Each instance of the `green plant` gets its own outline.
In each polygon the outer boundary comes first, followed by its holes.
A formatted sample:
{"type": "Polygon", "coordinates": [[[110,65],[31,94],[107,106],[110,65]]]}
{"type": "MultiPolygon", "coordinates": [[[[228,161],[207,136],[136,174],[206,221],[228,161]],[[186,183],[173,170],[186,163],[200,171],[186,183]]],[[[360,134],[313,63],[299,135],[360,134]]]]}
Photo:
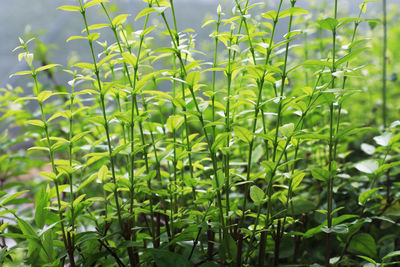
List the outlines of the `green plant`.
{"type": "MultiPolygon", "coordinates": [[[[370,1],[360,0],[358,16],[349,18],[340,8],[341,1],[334,1],[333,17],[313,18],[309,11],[296,5],[296,0],[276,1],[276,10],[268,10],[268,5],[236,0],[232,10],[218,4],[215,17],[205,21],[203,26],[213,27],[211,48],[198,48],[193,31],[178,23],[176,6],[173,0],[148,0],[133,21],[128,14],[114,15],[107,0],[78,1],[58,8],[82,18],[82,35],[71,36],[66,42],[87,42],[90,62],[74,62],[65,68],[52,63],[36,68],[39,58],[46,58],[46,48],[39,57],[32,53],[32,42],[21,39],[19,60],[25,59],[29,69],[12,75],[31,75],[33,83],[32,96],[17,97],[21,90],[2,89],[0,112],[5,112],[0,121],[7,125],[14,119],[18,125],[29,123],[20,139],[7,143],[7,133],[0,139],[5,150],[0,157],[8,161],[0,170],[1,183],[23,171],[28,172],[35,163],[42,168],[38,176],[48,180],[33,181],[30,193],[20,184],[1,185],[0,198],[1,214],[11,221],[0,226],[0,237],[16,240],[17,245],[1,244],[0,262],[8,266],[25,263],[35,266],[115,266],[271,266],[298,264],[305,265],[317,264],[351,266],[368,263],[376,265],[398,265],[399,184],[394,180],[399,171],[399,123],[391,113],[392,106],[383,104],[383,132],[378,122],[353,123],[357,116],[373,117],[374,113],[362,106],[370,100],[361,80],[370,79],[373,84],[380,84],[381,70],[367,64],[379,57],[377,40],[368,41],[359,25],[368,22],[372,31],[380,31],[380,20],[362,18],[370,1]],[[55,76],[61,67],[73,79],[64,85],[42,84],[40,74],[50,72],[55,76]],[[11,146],[28,137],[33,146],[16,158],[11,146]],[[90,24],[87,10],[99,8],[107,23],[90,24]],[[35,198],[34,212],[22,209],[27,195],[35,198]],[[24,116],[27,100],[37,104],[32,115],[24,116]],[[155,39],[159,36],[170,40],[170,46],[163,46],[155,39]],[[112,33],[112,39],[103,40],[104,31],[112,33]],[[286,26],[285,34],[279,37],[281,24],[286,26]],[[140,19],[143,23],[139,30],[132,30],[135,26],[140,19]],[[14,102],[19,104],[18,109],[8,112],[14,102]],[[163,22],[153,25],[152,18],[158,18],[163,22]],[[386,120],[395,122],[386,128],[386,120]],[[326,246],[316,246],[326,239],[326,246]]],[[[394,18],[382,23],[396,23],[394,18]]]]}

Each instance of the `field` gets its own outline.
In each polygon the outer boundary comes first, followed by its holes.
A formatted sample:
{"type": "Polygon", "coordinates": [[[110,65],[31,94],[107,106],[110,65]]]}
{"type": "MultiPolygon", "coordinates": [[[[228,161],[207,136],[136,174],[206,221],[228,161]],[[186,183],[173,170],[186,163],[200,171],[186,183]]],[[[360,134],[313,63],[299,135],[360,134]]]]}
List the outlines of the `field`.
{"type": "Polygon", "coordinates": [[[58,12],[70,12],[83,28],[67,39],[66,43],[77,43],[81,50],[73,54],[57,49],[57,58],[63,57],[68,64],[61,65],[51,60],[52,46],[41,41],[38,35],[22,36],[13,52],[25,69],[10,75],[10,81],[23,76],[24,86],[5,86],[0,93],[0,266],[202,266],[395,266],[400,264],[400,126],[398,100],[400,96],[398,76],[400,52],[399,6],[380,0],[358,0],[356,13],[348,11],[344,0],[320,1],[273,0],[274,5],[246,0],[236,0],[220,5],[217,0],[212,15],[205,18],[202,26],[210,36],[196,35],[199,25],[181,24],[173,0],[143,0],[146,6],[133,16],[119,11],[116,5],[106,0],[74,0],[61,3],[58,12]],[[98,22],[91,17],[94,11],[103,18],[98,22]],[[68,77],[65,83],[59,77],[68,77]]]}

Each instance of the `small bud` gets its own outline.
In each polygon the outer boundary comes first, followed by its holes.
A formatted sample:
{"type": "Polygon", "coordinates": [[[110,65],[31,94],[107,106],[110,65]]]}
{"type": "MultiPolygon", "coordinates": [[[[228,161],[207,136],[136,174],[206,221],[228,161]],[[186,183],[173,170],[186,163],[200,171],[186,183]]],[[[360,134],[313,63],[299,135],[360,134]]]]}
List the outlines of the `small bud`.
{"type": "Polygon", "coordinates": [[[219,4],[217,8],[217,14],[220,15],[222,11],[221,5],[219,4]]]}
{"type": "Polygon", "coordinates": [[[20,36],[19,38],[20,44],[23,45],[24,45],[24,41],[20,36]]]}
{"type": "Polygon", "coordinates": [[[28,65],[31,66],[32,66],[33,58],[34,60],[34,55],[31,53],[25,53],[24,58],[28,65]]]}

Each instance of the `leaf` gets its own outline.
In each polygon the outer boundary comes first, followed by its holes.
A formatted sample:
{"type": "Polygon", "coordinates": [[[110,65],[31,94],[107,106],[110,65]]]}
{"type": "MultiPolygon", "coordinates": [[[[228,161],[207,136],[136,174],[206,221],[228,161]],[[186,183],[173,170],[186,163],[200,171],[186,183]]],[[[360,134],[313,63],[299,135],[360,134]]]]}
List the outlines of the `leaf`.
{"type": "Polygon", "coordinates": [[[150,249],[150,253],[157,267],[168,267],[172,266],[187,267],[193,267],[194,265],[190,261],[189,262],[185,256],[171,252],[167,250],[159,249],[150,249]]]}
{"type": "Polygon", "coordinates": [[[87,40],[88,38],[89,37],[79,36],[73,36],[69,37],[66,41],[67,42],[69,42],[73,40],[82,40],[80,39],[87,40]]]}
{"type": "Polygon", "coordinates": [[[291,185],[294,191],[297,187],[298,187],[305,176],[305,173],[304,172],[300,172],[298,171],[294,173],[291,177],[291,185]]]}
{"type": "Polygon", "coordinates": [[[31,125],[38,126],[44,128],[44,122],[40,120],[28,120],[27,123],[31,125]]]}
{"type": "Polygon", "coordinates": [[[95,172],[94,174],[93,174],[87,179],[83,182],[81,183],[77,189],[77,191],[79,191],[89,184],[95,180],[98,176],[95,172]]]}
{"type": "Polygon", "coordinates": [[[311,170],[312,175],[315,179],[323,181],[328,181],[330,177],[330,174],[328,170],[321,168],[315,168],[311,170]]]}
{"type": "Polygon", "coordinates": [[[146,8],[142,10],[141,10],[137,16],[136,15],[135,21],[136,21],[140,18],[144,16],[146,16],[152,13],[153,12],[155,12],[155,9],[153,8],[146,8]]]}
{"type": "Polygon", "coordinates": [[[61,6],[56,9],[58,9],[66,11],[74,11],[81,12],[81,8],[79,6],[75,6],[66,5],[62,6],[61,6]]]}
{"type": "Polygon", "coordinates": [[[91,133],[91,131],[87,131],[85,132],[81,132],[72,137],[70,141],[72,142],[76,142],[86,135],[90,133],[91,133]]]}
{"type": "Polygon", "coordinates": [[[11,201],[24,194],[30,191],[28,190],[23,191],[14,193],[9,193],[3,196],[0,201],[1,205],[5,206],[9,204],[11,201]]]}
{"type": "MultiPolygon", "coordinates": [[[[94,30],[101,29],[107,27],[111,26],[109,25],[111,24],[106,24],[102,23],[104,24],[94,24],[89,26],[88,29],[90,30],[94,30]]],[[[82,33],[86,32],[86,28],[85,28],[80,32],[82,33]]]]}
{"type": "Polygon", "coordinates": [[[339,24],[338,20],[337,20],[333,18],[325,18],[327,19],[319,20],[318,23],[322,29],[333,31],[337,26],[339,24]]]}
{"type": "Polygon", "coordinates": [[[105,182],[108,174],[108,169],[106,165],[104,165],[99,169],[98,174],[98,178],[101,182],[105,182]]]}
{"type": "Polygon", "coordinates": [[[212,146],[212,150],[217,150],[223,146],[227,140],[229,138],[230,138],[231,133],[229,132],[225,132],[217,135],[214,142],[212,146]]]}
{"type": "Polygon", "coordinates": [[[389,253],[382,258],[383,260],[393,257],[400,256],[400,250],[396,250],[398,251],[393,251],[389,253]]]}
{"type": "Polygon", "coordinates": [[[57,67],[58,66],[62,66],[59,64],[49,64],[44,66],[43,66],[36,69],[35,72],[38,72],[50,69],[51,68],[57,67]]]}
{"type": "Polygon", "coordinates": [[[94,41],[100,37],[100,33],[92,33],[88,35],[87,38],[88,40],[93,42],[94,41]]]}
{"type": "Polygon", "coordinates": [[[371,188],[373,189],[369,189],[363,192],[359,195],[358,201],[361,206],[365,205],[366,203],[372,195],[376,192],[382,188],[371,188]]]}
{"type": "Polygon", "coordinates": [[[361,233],[356,235],[352,238],[348,249],[356,252],[361,253],[372,258],[376,258],[377,256],[377,249],[376,244],[374,238],[369,234],[365,233],[361,233]]]}
{"type": "Polygon", "coordinates": [[[56,178],[56,174],[53,172],[43,171],[45,172],[39,172],[39,176],[40,175],[52,181],[54,181],[56,178]]]}
{"type": "Polygon", "coordinates": [[[365,173],[372,174],[379,168],[379,165],[377,161],[375,160],[370,159],[368,160],[362,161],[356,164],[355,165],[354,167],[360,171],[365,173]]]}
{"type": "Polygon", "coordinates": [[[341,58],[335,62],[335,66],[337,67],[344,63],[348,62],[352,59],[358,56],[367,49],[365,48],[361,48],[352,51],[341,58]]]}
{"type": "Polygon", "coordinates": [[[256,185],[252,185],[250,189],[250,197],[255,204],[255,205],[259,205],[263,202],[264,198],[264,191],[257,186],[256,185]]]}
{"type": "Polygon", "coordinates": [[[290,124],[286,124],[280,127],[279,130],[281,132],[282,136],[287,137],[291,137],[289,136],[293,135],[294,129],[294,124],[292,123],[288,123],[290,124]]]}
{"type": "Polygon", "coordinates": [[[136,66],[137,62],[137,57],[131,53],[129,52],[126,52],[122,53],[122,56],[126,63],[134,67],[136,66]]]}
{"type": "Polygon", "coordinates": [[[80,62],[73,65],[76,67],[77,67],[85,69],[93,70],[95,69],[93,64],[84,62],[80,62]]]}
{"type": "Polygon", "coordinates": [[[186,81],[190,87],[194,87],[200,80],[200,72],[196,72],[194,71],[189,73],[188,72],[186,79],[186,81]]]}
{"type": "Polygon", "coordinates": [[[84,5],[84,9],[86,9],[95,5],[97,5],[101,3],[106,3],[110,1],[107,0],[93,0],[88,2],[84,5]]]}
{"type": "Polygon", "coordinates": [[[387,132],[379,136],[377,136],[373,138],[376,143],[381,146],[386,147],[388,146],[392,137],[392,134],[389,132],[387,132]]]}
{"type": "Polygon", "coordinates": [[[215,178],[215,174],[212,181],[213,188],[216,190],[221,190],[223,188],[224,182],[224,173],[220,170],[217,171],[217,175],[215,178]]]}
{"type": "Polygon", "coordinates": [[[172,132],[175,130],[179,129],[179,127],[183,124],[184,120],[184,117],[179,115],[171,115],[167,120],[166,124],[169,131],[172,132]]]}
{"type": "Polygon", "coordinates": [[[48,211],[45,209],[48,205],[49,200],[48,195],[44,186],[42,186],[36,196],[35,201],[35,222],[38,228],[43,228],[48,211]]]}
{"type": "Polygon", "coordinates": [[[366,153],[366,154],[371,155],[375,152],[375,147],[371,145],[364,143],[362,143],[361,146],[361,150],[366,153]]]}
{"type": "Polygon", "coordinates": [[[72,206],[75,207],[85,198],[86,194],[83,194],[79,196],[73,201],[72,206]]]}
{"type": "Polygon", "coordinates": [[[166,10],[170,7],[166,6],[162,6],[160,7],[153,7],[156,12],[160,15],[166,11],[164,10],[166,10]]]}
{"type": "Polygon", "coordinates": [[[278,18],[282,18],[290,16],[294,16],[308,14],[310,13],[306,10],[302,8],[298,7],[292,7],[290,8],[285,10],[279,13],[278,18]]]}
{"type": "Polygon", "coordinates": [[[28,75],[32,75],[32,71],[21,71],[10,75],[9,78],[16,76],[28,75]]]}
{"type": "Polygon", "coordinates": [[[103,64],[104,64],[114,57],[118,55],[116,54],[112,54],[108,55],[105,57],[99,62],[98,63],[97,65],[99,69],[103,64]]]}
{"type": "Polygon", "coordinates": [[[235,136],[242,140],[243,141],[247,143],[250,143],[252,140],[253,136],[252,132],[251,132],[247,129],[243,127],[238,126],[234,126],[233,129],[235,136]]]}
{"type": "Polygon", "coordinates": [[[52,96],[52,92],[50,91],[43,91],[41,92],[40,92],[37,98],[40,103],[42,103],[50,97],[52,96]]]}
{"type": "Polygon", "coordinates": [[[120,25],[118,24],[123,24],[126,20],[129,15],[130,14],[121,14],[117,16],[112,20],[112,25],[115,26],[120,25]]]}

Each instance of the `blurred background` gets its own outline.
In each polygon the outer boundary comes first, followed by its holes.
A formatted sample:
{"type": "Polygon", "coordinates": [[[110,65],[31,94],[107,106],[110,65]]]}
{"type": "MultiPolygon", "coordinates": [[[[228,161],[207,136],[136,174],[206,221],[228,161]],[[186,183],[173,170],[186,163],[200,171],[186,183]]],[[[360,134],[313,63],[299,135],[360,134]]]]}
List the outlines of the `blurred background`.
{"type": "MultiPolygon", "coordinates": [[[[43,43],[49,46],[49,61],[64,65],[68,64],[67,60],[72,56],[75,51],[84,59],[87,46],[78,41],[66,43],[66,39],[72,35],[79,35],[82,29],[82,23],[80,15],[75,12],[67,12],[56,9],[62,5],[70,5],[74,1],[50,0],[2,0],[2,6],[0,10],[0,31],[2,38],[0,48],[0,88],[10,84],[14,86],[23,85],[24,78],[16,77],[9,79],[10,74],[25,69],[24,63],[18,63],[16,52],[12,52],[13,48],[19,45],[18,37],[23,35],[26,39],[36,35],[43,43]]],[[[186,28],[193,28],[196,32],[198,45],[209,40],[208,35],[213,31],[209,28],[200,28],[205,17],[216,17],[216,8],[219,3],[223,6],[224,12],[229,14],[234,4],[234,0],[175,0],[176,5],[178,25],[182,25],[186,28]]],[[[136,15],[146,4],[140,0],[111,0],[110,5],[115,4],[114,11],[118,13],[127,13],[132,14],[129,21],[133,22],[136,15]]],[[[339,0],[341,8],[339,16],[344,17],[357,13],[362,0],[339,0]]],[[[333,4],[333,0],[298,0],[296,5],[304,7],[313,5],[329,12],[333,8],[322,8],[333,4]]],[[[381,1],[368,3],[367,18],[381,18],[381,1]]],[[[105,22],[104,14],[98,8],[91,8],[88,13],[89,24],[105,22]]],[[[276,8],[278,1],[266,1],[265,11],[276,8]]],[[[141,27],[142,19],[132,24],[136,29],[141,27]]],[[[106,30],[101,34],[103,40],[109,36],[110,32],[106,30]]],[[[282,34],[286,30],[285,21],[281,21],[282,34]]],[[[332,14],[326,14],[314,13],[313,16],[332,16],[332,14]]],[[[399,0],[388,0],[389,6],[399,0]]],[[[159,19],[156,15],[152,15],[152,19],[159,19]]],[[[277,39],[281,36],[278,30],[277,39]]],[[[286,5],[291,3],[287,0],[286,5]]],[[[249,1],[254,3],[259,1],[249,1]]]]}

